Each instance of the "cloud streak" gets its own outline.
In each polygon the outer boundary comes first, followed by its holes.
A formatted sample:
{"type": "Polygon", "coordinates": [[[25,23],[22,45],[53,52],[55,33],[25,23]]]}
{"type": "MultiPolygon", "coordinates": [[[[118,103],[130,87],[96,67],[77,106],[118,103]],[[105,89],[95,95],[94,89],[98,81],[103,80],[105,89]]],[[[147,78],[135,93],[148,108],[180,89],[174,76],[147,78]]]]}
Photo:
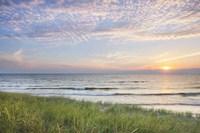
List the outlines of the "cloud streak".
{"type": "Polygon", "coordinates": [[[196,52],[188,54],[175,57],[167,58],[159,61],[157,61],[161,63],[164,62],[172,61],[186,58],[200,55],[200,52],[196,52]]]}
{"type": "Polygon", "coordinates": [[[11,54],[1,53],[0,51],[0,73],[11,73],[16,72],[23,73],[25,72],[30,73],[34,72],[38,73],[42,72],[41,73],[45,72],[46,73],[52,72],[53,73],[60,72],[64,72],[68,73],[72,72],[73,73],[87,72],[94,71],[95,73],[96,68],[77,67],[77,66],[70,65],[64,62],[55,62],[57,63],[49,62],[43,62],[31,59],[25,58],[23,54],[23,50],[19,50],[11,54]]]}
{"type": "Polygon", "coordinates": [[[31,1],[19,0],[17,1],[11,0],[0,2],[0,38],[8,38],[33,39],[42,43],[56,42],[77,43],[89,41],[91,39],[123,40],[133,41],[136,40],[151,40],[172,39],[194,37],[200,35],[200,1],[198,0],[145,0],[128,0],[124,1],[120,0],[61,0],[54,1],[44,0],[29,0],[31,1]]]}

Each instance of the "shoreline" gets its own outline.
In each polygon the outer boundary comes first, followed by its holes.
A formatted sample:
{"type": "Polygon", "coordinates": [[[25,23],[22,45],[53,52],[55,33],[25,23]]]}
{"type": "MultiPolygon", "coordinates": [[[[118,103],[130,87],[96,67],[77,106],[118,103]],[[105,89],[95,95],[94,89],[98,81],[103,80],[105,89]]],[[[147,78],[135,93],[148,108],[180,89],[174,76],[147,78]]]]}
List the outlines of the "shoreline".
{"type": "Polygon", "coordinates": [[[59,97],[67,99],[71,99],[77,101],[83,101],[95,103],[106,103],[118,105],[125,105],[130,106],[132,105],[143,108],[143,109],[152,110],[163,110],[174,113],[190,113],[195,117],[199,115],[200,115],[200,108],[199,104],[186,104],[180,103],[170,104],[152,103],[153,104],[135,103],[128,103],[119,101],[115,101],[106,99],[101,99],[107,97],[101,97],[95,98],[97,97],[92,95],[89,97],[77,97],[73,95],[67,95],[69,96],[61,95],[40,95],[31,93],[21,92],[12,92],[6,91],[8,92],[2,91],[0,91],[0,93],[11,93],[18,94],[31,95],[31,96],[52,98],[59,97]],[[194,109],[190,110],[187,108],[190,107],[194,109]]]}
{"type": "Polygon", "coordinates": [[[57,97],[46,97],[32,96],[27,94],[23,94],[11,93],[0,92],[0,131],[7,132],[14,132],[18,131],[25,132],[137,132],[141,133],[146,132],[177,132],[186,133],[194,132],[198,133],[200,130],[200,115],[196,115],[196,117],[193,117],[192,113],[175,113],[170,111],[162,110],[158,110],[146,109],[133,105],[121,105],[117,104],[103,103],[99,102],[95,103],[87,101],[79,101],[67,98],[57,97]]]}

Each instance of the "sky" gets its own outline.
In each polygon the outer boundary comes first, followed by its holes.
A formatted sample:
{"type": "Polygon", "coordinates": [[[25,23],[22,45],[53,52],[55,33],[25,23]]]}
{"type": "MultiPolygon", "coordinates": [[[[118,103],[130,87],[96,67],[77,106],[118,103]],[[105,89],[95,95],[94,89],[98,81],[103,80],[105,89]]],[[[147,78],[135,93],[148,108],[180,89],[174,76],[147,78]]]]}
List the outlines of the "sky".
{"type": "Polygon", "coordinates": [[[65,73],[124,72],[158,72],[164,66],[169,66],[172,71],[200,73],[200,0],[0,0],[0,73],[65,73]]]}

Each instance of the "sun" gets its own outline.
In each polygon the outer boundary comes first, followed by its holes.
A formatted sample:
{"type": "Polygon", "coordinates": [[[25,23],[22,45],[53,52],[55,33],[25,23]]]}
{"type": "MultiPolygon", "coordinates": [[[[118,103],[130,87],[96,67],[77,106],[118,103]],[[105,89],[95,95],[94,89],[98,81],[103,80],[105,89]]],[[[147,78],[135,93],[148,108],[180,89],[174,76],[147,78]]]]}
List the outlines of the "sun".
{"type": "Polygon", "coordinates": [[[162,70],[166,70],[165,71],[172,69],[171,68],[170,66],[164,66],[163,65],[162,70]]]}

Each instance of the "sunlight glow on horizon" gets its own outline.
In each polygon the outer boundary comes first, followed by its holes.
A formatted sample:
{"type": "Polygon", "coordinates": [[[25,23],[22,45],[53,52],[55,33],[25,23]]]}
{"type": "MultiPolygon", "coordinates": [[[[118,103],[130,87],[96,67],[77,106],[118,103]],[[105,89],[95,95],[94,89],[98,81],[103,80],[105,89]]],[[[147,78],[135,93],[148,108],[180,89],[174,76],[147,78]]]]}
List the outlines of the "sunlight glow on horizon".
{"type": "Polygon", "coordinates": [[[162,70],[166,71],[171,70],[171,67],[169,66],[162,66],[162,70]]]}

